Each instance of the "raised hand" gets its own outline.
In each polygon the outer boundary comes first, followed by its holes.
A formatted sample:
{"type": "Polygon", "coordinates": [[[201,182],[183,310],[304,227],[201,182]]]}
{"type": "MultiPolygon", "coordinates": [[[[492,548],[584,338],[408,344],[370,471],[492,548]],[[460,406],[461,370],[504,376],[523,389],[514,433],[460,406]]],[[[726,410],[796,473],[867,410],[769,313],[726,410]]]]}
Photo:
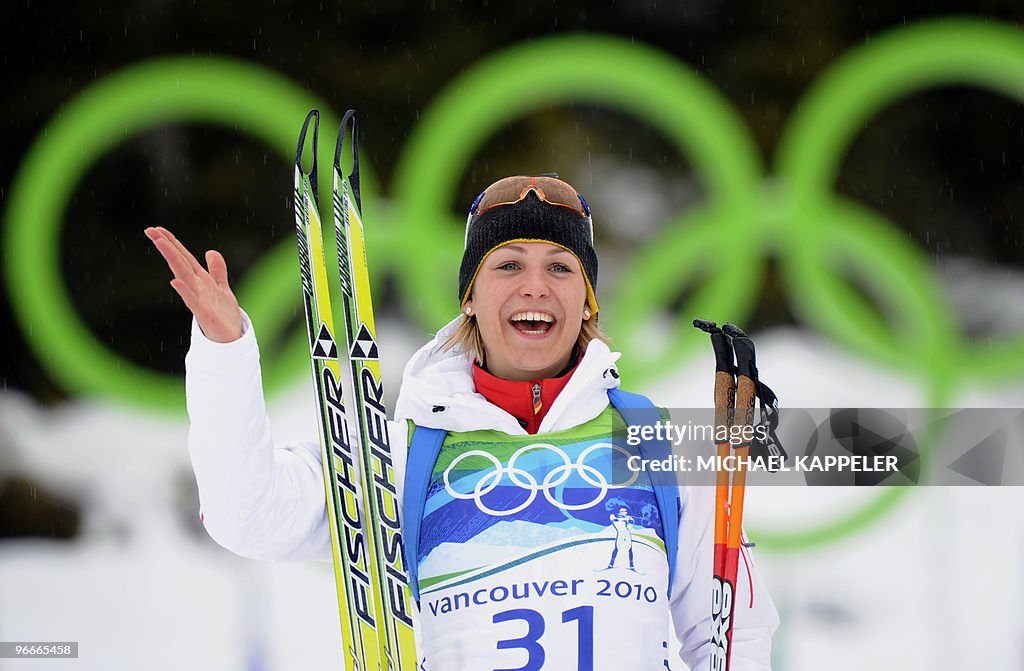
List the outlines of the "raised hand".
{"type": "Polygon", "coordinates": [[[229,285],[225,258],[215,250],[207,251],[205,257],[207,268],[203,267],[189,251],[175,237],[170,231],[162,227],[150,227],[144,231],[165,260],[175,277],[169,282],[193,314],[206,337],[217,342],[230,342],[242,336],[242,318],[238,302],[229,285]]]}

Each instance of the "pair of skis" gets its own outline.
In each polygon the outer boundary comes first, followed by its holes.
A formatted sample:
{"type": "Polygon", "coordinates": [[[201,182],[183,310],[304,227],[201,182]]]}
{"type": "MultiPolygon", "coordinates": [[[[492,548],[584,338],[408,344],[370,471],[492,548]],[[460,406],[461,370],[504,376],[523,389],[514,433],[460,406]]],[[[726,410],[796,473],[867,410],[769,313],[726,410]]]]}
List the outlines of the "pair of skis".
{"type": "Polygon", "coordinates": [[[335,149],[332,199],[341,291],[341,314],[336,318],[332,309],[317,189],[317,154],[319,111],[312,109],[303,124],[295,156],[294,201],[302,291],[318,410],[317,415],[341,622],[345,671],[396,671],[416,668],[416,655],[411,615],[411,599],[404,562],[400,516],[382,386],[360,208],[356,112],[349,110],[341,121],[335,149]],[[340,166],[346,132],[351,125],[353,168],[347,177],[340,166]],[[308,174],[303,171],[302,156],[310,123],[312,127],[312,168],[308,174]]]}
{"type": "Polygon", "coordinates": [[[786,455],[775,434],[778,418],[777,398],[771,390],[758,379],[753,341],[735,325],[727,323],[720,328],[713,322],[695,319],[692,325],[710,334],[716,361],[716,375],[714,393],[716,450],[718,466],[716,479],[712,615],[712,671],[728,671],[731,661],[733,624],[735,612],[735,591],[740,553],[744,543],[742,524],[746,477],[746,465],[752,451],[785,459],[786,455]],[[755,402],[761,400],[760,424],[764,424],[768,440],[761,442],[754,439],[755,402]],[[735,456],[735,468],[726,468],[726,457],[735,456]],[[740,437],[734,448],[730,438],[740,437]]]}

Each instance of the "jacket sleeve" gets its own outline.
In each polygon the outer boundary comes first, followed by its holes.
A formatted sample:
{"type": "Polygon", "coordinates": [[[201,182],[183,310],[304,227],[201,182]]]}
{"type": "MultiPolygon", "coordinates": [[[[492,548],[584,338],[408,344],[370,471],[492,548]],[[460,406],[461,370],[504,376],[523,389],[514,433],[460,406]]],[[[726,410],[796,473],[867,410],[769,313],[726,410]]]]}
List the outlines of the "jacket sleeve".
{"type": "MultiPolygon", "coordinates": [[[[266,560],[332,560],[331,545],[320,445],[316,442],[292,442],[275,445],[264,403],[257,341],[251,324],[243,311],[243,337],[231,343],[218,343],[207,339],[193,319],[191,345],[186,360],[186,397],[190,420],[189,451],[199,490],[201,515],[207,532],[220,545],[242,556],[266,560]]],[[[394,478],[401,498],[405,466],[407,431],[405,422],[388,422],[393,455],[394,478]]]]}
{"type": "Polygon", "coordinates": [[[218,343],[207,339],[193,318],[190,350],[186,358],[186,401],[190,420],[189,451],[199,490],[201,516],[207,532],[220,545],[242,556],[267,560],[306,559],[330,560],[330,539],[319,445],[310,441],[274,445],[269,421],[266,415],[256,337],[247,316],[243,314],[243,337],[230,343],[218,343]]]}
{"type": "MultiPolygon", "coordinates": [[[[681,658],[693,671],[705,671],[709,666],[713,647],[711,642],[712,622],[711,614],[714,541],[714,486],[687,486],[680,489],[681,505],[678,552],[670,603],[675,631],[681,646],[681,658]]],[[[738,566],[732,641],[731,668],[735,671],[758,671],[771,669],[771,637],[779,623],[777,612],[748,548],[743,548],[738,566]]]]}

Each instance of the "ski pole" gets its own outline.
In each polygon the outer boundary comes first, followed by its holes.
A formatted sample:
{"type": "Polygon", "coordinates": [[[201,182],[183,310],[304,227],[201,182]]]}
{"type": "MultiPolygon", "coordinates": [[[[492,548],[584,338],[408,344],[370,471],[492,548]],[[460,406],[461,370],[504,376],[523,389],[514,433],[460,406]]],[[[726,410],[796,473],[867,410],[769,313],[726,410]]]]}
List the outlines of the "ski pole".
{"type": "Polygon", "coordinates": [[[715,406],[715,437],[718,466],[716,477],[712,615],[712,643],[715,648],[711,657],[712,671],[728,671],[731,665],[731,643],[735,609],[734,604],[739,554],[742,543],[742,522],[747,462],[752,439],[754,411],[758,388],[753,343],[745,333],[733,324],[725,324],[721,329],[712,321],[695,319],[692,325],[710,334],[716,359],[715,406]],[[732,440],[734,433],[741,437],[733,455],[732,440]],[[729,464],[729,456],[734,456],[733,464],[729,464]]]}
{"type": "Polygon", "coordinates": [[[714,436],[718,465],[716,473],[713,570],[712,623],[711,641],[714,647],[711,657],[711,670],[718,671],[728,670],[731,617],[733,598],[732,584],[726,578],[726,549],[729,527],[729,498],[730,476],[724,465],[731,451],[729,436],[735,417],[736,368],[734,364],[734,353],[730,337],[712,321],[694,319],[693,326],[710,334],[716,361],[716,371],[714,392],[715,422],[714,436]]]}
{"type": "Polygon", "coordinates": [[[727,323],[723,327],[723,332],[730,337],[736,358],[737,384],[734,424],[738,429],[740,440],[735,450],[736,457],[729,500],[728,533],[725,552],[724,581],[729,587],[733,604],[728,613],[726,658],[724,667],[727,671],[731,665],[731,647],[735,609],[734,599],[739,557],[743,543],[742,519],[743,519],[747,465],[753,436],[754,409],[758,388],[754,346],[752,340],[735,325],[727,323]]]}
{"type": "MultiPolygon", "coordinates": [[[[735,377],[734,354],[730,339],[715,322],[699,319],[695,319],[692,325],[710,334],[712,345],[716,360],[716,371],[714,393],[715,416],[714,414],[716,452],[720,466],[730,454],[729,432],[733,422],[736,384],[735,377]]],[[[724,468],[719,467],[716,473],[715,519],[713,575],[718,579],[724,577],[724,565],[728,518],[727,517],[729,474],[724,468]]]]}

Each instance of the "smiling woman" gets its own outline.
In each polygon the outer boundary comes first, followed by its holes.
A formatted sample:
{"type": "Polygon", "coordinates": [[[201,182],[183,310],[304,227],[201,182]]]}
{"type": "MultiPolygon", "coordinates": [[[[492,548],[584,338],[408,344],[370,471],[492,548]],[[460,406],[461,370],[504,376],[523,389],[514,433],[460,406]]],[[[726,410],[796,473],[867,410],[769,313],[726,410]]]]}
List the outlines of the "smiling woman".
{"type": "MultiPolygon", "coordinates": [[[[402,513],[403,552],[416,605],[419,669],[623,669],[667,667],[669,651],[677,647],[690,668],[707,668],[717,649],[732,644],[732,669],[769,669],[771,639],[779,619],[746,547],[728,607],[736,606],[732,630],[712,632],[713,491],[657,479],[649,473],[623,471],[627,457],[655,446],[614,440],[613,425],[656,409],[646,398],[620,390],[615,354],[597,326],[597,260],[590,209],[573,187],[552,176],[516,176],[495,182],[474,201],[468,219],[459,286],[460,313],[408,361],[389,428],[402,513]]],[[[191,348],[186,362],[190,452],[197,477],[205,526],[213,539],[241,555],[266,559],[332,558],[319,444],[274,444],[264,410],[255,333],[227,283],[226,263],[220,253],[207,252],[205,269],[168,230],[146,230],[176,276],[172,285],[195,315],[191,348]]]]}
{"type": "Polygon", "coordinates": [[[484,368],[510,380],[527,380],[539,377],[551,377],[571,360],[584,352],[591,340],[609,341],[597,324],[596,314],[587,304],[587,282],[578,258],[565,248],[542,242],[514,242],[495,248],[481,263],[455,332],[445,343],[446,348],[458,347],[475,358],[484,368]]]}
{"type": "Polygon", "coordinates": [[[573,354],[583,321],[592,317],[589,309],[585,308],[586,294],[585,283],[579,262],[573,254],[562,248],[544,242],[522,242],[503,246],[490,253],[482,263],[464,310],[469,320],[476,319],[485,351],[476,353],[481,364],[494,375],[510,380],[525,380],[553,377],[567,366],[573,354]]]}

